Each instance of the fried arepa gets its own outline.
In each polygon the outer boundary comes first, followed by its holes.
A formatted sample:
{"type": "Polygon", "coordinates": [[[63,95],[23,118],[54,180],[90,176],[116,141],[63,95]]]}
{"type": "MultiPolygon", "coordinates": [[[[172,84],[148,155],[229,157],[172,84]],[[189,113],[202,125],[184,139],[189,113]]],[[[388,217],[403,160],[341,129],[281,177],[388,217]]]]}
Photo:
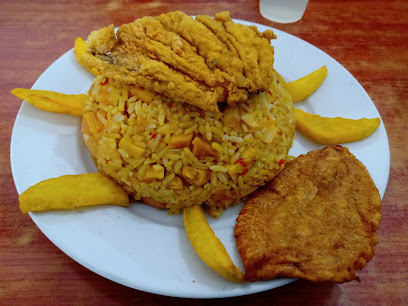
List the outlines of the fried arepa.
{"type": "Polygon", "coordinates": [[[347,148],[339,146],[329,146],[300,156],[289,162],[283,170],[262,189],[254,193],[244,206],[237,219],[235,230],[236,243],[242,259],[245,270],[245,279],[249,281],[266,280],[280,277],[301,278],[313,281],[328,281],[340,283],[357,279],[356,270],[361,270],[374,255],[374,248],[378,241],[376,233],[381,221],[381,197],[366,167],[352,155],[347,148]]]}

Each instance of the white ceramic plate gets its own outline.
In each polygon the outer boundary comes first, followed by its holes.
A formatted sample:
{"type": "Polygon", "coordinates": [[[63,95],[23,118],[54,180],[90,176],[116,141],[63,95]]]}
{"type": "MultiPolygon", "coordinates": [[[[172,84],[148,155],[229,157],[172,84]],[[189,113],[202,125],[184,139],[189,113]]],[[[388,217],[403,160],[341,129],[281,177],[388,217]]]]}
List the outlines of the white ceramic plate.
{"type": "MultiPolygon", "coordinates": [[[[70,257],[90,270],[118,283],[147,292],[170,296],[200,298],[230,297],[259,292],[278,287],[293,280],[283,279],[238,285],[228,282],[206,266],[195,253],[186,236],[181,216],[169,216],[166,211],[160,211],[142,204],[134,204],[127,208],[108,206],[56,212],[30,213],[31,217],[44,234],[59,248],[70,257]]],[[[97,171],[82,140],[79,118],[41,111],[24,102],[16,118],[11,143],[11,163],[14,180],[19,194],[29,187],[43,180],[69,174],[78,174],[97,171]]],[[[309,112],[326,116],[340,116],[350,118],[381,117],[371,99],[350,73],[331,57],[308,43],[278,30],[274,30],[278,38],[272,43],[275,47],[275,67],[287,81],[294,80],[326,65],[328,69],[328,76],[320,88],[304,102],[300,102],[295,105],[309,112]]],[[[50,66],[34,84],[33,89],[51,90],[68,94],[86,93],[93,80],[93,76],[78,64],[73,51],[71,49],[50,66]]],[[[382,196],[387,185],[390,161],[388,140],[383,123],[369,138],[346,145],[355,156],[365,164],[382,196]]],[[[242,265],[233,234],[235,220],[242,206],[238,206],[227,210],[218,221],[209,218],[209,223],[223,243],[235,263],[242,269],[242,265]]],[[[296,156],[321,147],[296,134],[295,144],[289,153],[296,156]]],[[[267,29],[264,25],[255,24],[261,32],[267,29]]],[[[236,20],[247,25],[252,23],[236,20]]]]}

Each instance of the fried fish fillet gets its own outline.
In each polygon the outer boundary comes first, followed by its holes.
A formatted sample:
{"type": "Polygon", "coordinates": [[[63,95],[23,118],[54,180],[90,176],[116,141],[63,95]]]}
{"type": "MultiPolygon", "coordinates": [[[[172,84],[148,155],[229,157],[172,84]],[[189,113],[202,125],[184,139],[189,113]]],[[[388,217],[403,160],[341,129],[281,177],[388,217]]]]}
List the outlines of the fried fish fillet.
{"type": "Polygon", "coordinates": [[[217,13],[214,19],[207,16],[199,16],[195,19],[181,12],[177,11],[155,17],[145,17],[121,26],[115,35],[113,25],[93,32],[88,37],[88,50],[82,54],[81,61],[87,68],[95,68],[105,73],[108,77],[127,84],[136,84],[165,95],[172,100],[191,104],[214,113],[218,111],[217,102],[227,102],[231,105],[246,101],[249,93],[268,90],[274,78],[273,65],[274,50],[269,41],[275,37],[272,31],[259,32],[256,28],[234,23],[227,12],[217,13]]]}
{"type": "Polygon", "coordinates": [[[320,150],[314,151],[290,161],[278,176],[271,181],[262,189],[254,193],[244,206],[237,219],[235,230],[236,243],[242,259],[245,270],[245,280],[252,281],[272,279],[279,277],[302,278],[312,281],[330,281],[339,283],[357,279],[356,270],[362,269],[374,254],[374,248],[378,241],[376,233],[381,221],[381,199],[377,189],[364,165],[351,154],[347,148],[339,146],[329,146],[320,150]]]}

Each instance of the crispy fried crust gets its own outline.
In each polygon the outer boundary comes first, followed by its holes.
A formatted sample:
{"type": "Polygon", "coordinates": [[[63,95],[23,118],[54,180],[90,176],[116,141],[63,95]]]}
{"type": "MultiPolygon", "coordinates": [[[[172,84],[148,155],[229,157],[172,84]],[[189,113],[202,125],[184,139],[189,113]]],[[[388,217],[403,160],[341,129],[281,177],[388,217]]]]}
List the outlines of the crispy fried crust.
{"type": "Polygon", "coordinates": [[[213,20],[208,16],[199,16],[195,19],[181,12],[177,11],[158,16],[141,18],[132,23],[123,25],[119,28],[115,37],[112,26],[92,32],[88,38],[89,44],[87,52],[82,55],[81,62],[88,68],[96,68],[105,73],[108,77],[125,83],[140,85],[165,95],[173,100],[191,104],[206,110],[218,112],[217,102],[227,102],[231,105],[246,101],[250,92],[267,91],[273,80],[273,48],[270,44],[270,39],[275,38],[271,30],[261,33],[256,28],[234,23],[227,12],[218,13],[213,20]]]}
{"type": "Polygon", "coordinates": [[[236,241],[245,269],[245,279],[251,281],[273,279],[279,277],[302,278],[312,281],[321,281],[344,282],[356,279],[356,270],[362,269],[374,254],[374,248],[378,241],[376,233],[381,220],[381,199],[377,189],[364,165],[353,156],[346,148],[339,146],[331,146],[300,156],[288,163],[282,172],[262,189],[256,192],[246,203],[237,219],[235,230],[236,241]]]}

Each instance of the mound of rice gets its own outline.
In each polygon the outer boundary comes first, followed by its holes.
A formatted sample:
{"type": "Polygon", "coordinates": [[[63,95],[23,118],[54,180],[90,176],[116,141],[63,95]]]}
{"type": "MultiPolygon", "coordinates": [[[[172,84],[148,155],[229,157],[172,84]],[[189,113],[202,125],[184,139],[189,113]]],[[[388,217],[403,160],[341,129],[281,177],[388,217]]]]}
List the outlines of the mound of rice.
{"type": "Polygon", "coordinates": [[[178,213],[186,206],[204,203],[209,206],[211,216],[218,217],[224,209],[233,204],[239,203],[241,199],[274,177],[284,166],[289,150],[293,143],[295,125],[293,103],[277,75],[268,92],[253,94],[246,103],[237,104],[234,108],[228,107],[219,113],[211,113],[187,104],[168,101],[156,94],[141,87],[123,84],[100,75],[95,80],[88,94],[89,100],[84,111],[82,130],[84,134],[84,139],[99,170],[114,179],[134,198],[149,203],[153,202],[168,208],[170,214],[178,213]],[[195,141],[207,143],[211,154],[199,151],[195,141]],[[185,144],[177,148],[170,144],[177,138],[186,140],[185,144]]]}

